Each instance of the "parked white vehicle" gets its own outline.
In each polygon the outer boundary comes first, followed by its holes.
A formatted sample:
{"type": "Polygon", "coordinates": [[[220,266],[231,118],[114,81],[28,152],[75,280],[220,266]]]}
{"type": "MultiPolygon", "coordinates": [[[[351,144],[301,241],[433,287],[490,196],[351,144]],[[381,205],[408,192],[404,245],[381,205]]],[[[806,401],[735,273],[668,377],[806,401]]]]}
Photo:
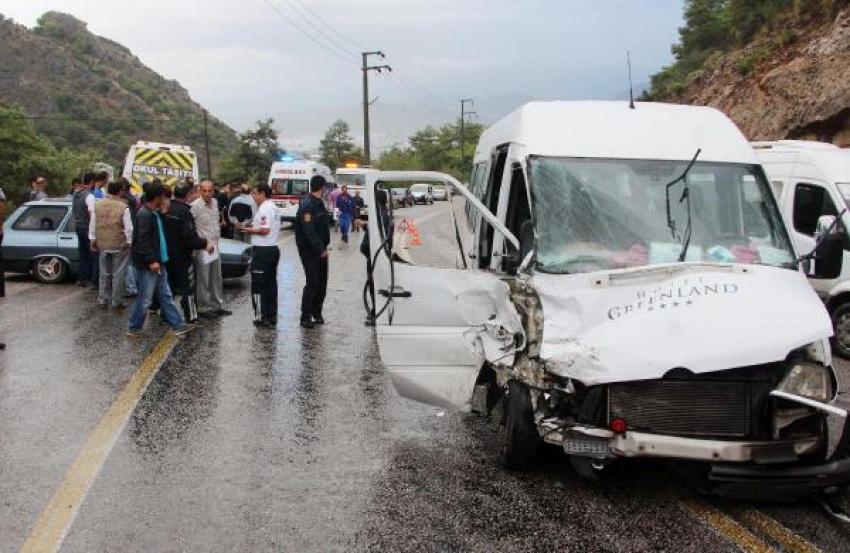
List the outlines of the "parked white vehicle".
{"type": "MultiPolygon", "coordinates": [[[[846,419],[846,412],[831,405],[838,391],[829,345],[832,328],[827,312],[798,267],[795,252],[764,173],[746,139],[728,118],[712,108],[639,103],[634,110],[620,102],[536,102],[527,104],[488,128],[479,140],[469,189],[445,173],[387,172],[367,175],[374,300],[372,311],[382,359],[400,395],[446,408],[489,414],[502,424],[502,461],[509,468],[528,468],[543,442],[561,446],[579,473],[593,478],[618,458],[653,457],[695,462],[703,469],[705,492],[787,499],[813,494],[850,481],[850,462],[845,439],[828,460],[827,415],[846,419]],[[375,206],[387,183],[415,180],[451,186],[446,224],[421,217],[415,237],[423,246],[398,238],[402,226],[375,206]],[[432,243],[453,262],[434,266],[420,250],[432,243]],[[456,244],[427,234],[426,226],[450,228],[456,244]]],[[[837,272],[839,238],[826,220],[816,272],[837,272]]]]}
{"type": "Polygon", "coordinates": [[[287,222],[295,221],[298,207],[301,199],[309,190],[309,182],[313,175],[320,175],[324,177],[329,185],[333,185],[335,180],[333,174],[328,166],[310,160],[296,159],[286,156],[281,160],[273,163],[269,173],[268,183],[272,190],[272,197],[282,221],[287,222]]]}
{"type": "MultiPolygon", "coordinates": [[[[784,140],[773,142],[756,142],[752,144],[767,174],[799,252],[808,252],[814,247],[817,222],[821,216],[836,216],[847,207],[850,196],[850,152],[828,143],[784,140]]],[[[834,279],[811,278],[810,282],[827,307],[832,319],[835,333],[832,346],[839,355],[850,358],[850,235],[843,229],[846,238],[841,275],[834,279]]],[[[843,220],[846,229],[850,219],[845,213],[843,220]]]]}
{"type": "Polygon", "coordinates": [[[433,186],[426,183],[416,183],[409,187],[410,196],[412,197],[414,204],[433,204],[434,200],[433,195],[433,186]]]}

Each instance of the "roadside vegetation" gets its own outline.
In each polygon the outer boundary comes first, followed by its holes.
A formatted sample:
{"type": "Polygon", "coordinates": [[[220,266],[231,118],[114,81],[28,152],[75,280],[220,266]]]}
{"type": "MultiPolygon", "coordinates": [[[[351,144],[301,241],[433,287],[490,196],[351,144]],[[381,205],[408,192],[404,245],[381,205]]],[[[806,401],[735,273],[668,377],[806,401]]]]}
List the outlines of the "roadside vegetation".
{"type": "Polygon", "coordinates": [[[64,196],[70,189],[71,179],[92,167],[94,163],[102,159],[102,154],[96,150],[62,147],[57,147],[45,136],[37,131],[32,123],[19,108],[0,102],[0,173],[2,180],[1,185],[12,208],[18,203],[29,184],[31,176],[36,172],[48,178],[48,191],[50,196],[64,196]]]}
{"type": "Polygon", "coordinates": [[[713,64],[718,62],[726,53],[735,52],[735,66],[740,75],[748,75],[762,62],[769,59],[780,49],[797,40],[798,34],[804,32],[807,23],[832,16],[840,9],[850,4],[850,0],[684,0],[684,26],[679,29],[679,42],[671,47],[675,61],[651,78],[650,88],[643,97],[650,100],[662,100],[674,98],[682,94],[689,84],[713,64]]]}

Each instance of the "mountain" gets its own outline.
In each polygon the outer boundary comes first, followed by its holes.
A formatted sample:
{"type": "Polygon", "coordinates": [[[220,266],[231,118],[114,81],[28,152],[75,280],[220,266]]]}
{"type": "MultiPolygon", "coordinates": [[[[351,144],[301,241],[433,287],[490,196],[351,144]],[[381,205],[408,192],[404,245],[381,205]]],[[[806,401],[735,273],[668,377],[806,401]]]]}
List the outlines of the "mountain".
{"type": "Polygon", "coordinates": [[[686,25],[681,31],[683,40],[673,48],[679,60],[654,77],[649,97],[660,100],[717,107],[731,117],[750,140],[809,139],[831,142],[843,147],[850,146],[850,9],[847,0],[799,0],[792,3],[773,0],[713,2],[727,12],[713,14],[706,10],[707,1],[689,0],[686,4],[686,25]],[[737,5],[743,6],[737,15],[728,12],[737,5]],[[694,59],[703,61],[688,65],[694,59]],[[721,25],[735,25],[725,29],[721,25]]]}
{"type": "MultiPolygon", "coordinates": [[[[89,32],[85,23],[69,15],[57,12],[47,12],[38,21],[38,25],[32,30],[0,16],[0,102],[19,105],[34,121],[37,130],[48,137],[55,145],[98,150],[106,156],[104,160],[117,167],[121,167],[129,146],[139,140],[186,144],[198,152],[201,163],[201,174],[205,173],[203,110],[177,81],[165,79],[146,66],[124,46],[89,32]]],[[[216,160],[238,145],[235,131],[214,117],[208,116],[208,128],[211,157],[216,160]]]]}

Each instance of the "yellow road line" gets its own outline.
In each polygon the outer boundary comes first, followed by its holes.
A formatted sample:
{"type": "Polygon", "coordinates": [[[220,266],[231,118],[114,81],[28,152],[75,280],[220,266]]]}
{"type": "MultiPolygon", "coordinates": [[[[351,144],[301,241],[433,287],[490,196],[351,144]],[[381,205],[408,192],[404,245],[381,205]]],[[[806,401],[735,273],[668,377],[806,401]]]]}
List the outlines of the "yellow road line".
{"type": "Polygon", "coordinates": [[[777,551],[776,550],[756,536],[732,518],[697,499],[682,499],[682,504],[698,519],[706,523],[721,535],[733,543],[743,551],[751,553],[764,553],[777,551]]]}
{"type": "Polygon", "coordinates": [[[783,551],[787,552],[802,553],[815,553],[820,552],[820,549],[772,518],[754,509],[732,510],[732,514],[743,522],[752,529],[754,529],[771,538],[781,545],[783,551]]]}
{"type": "Polygon", "coordinates": [[[173,335],[168,332],[141,364],[139,368],[122,390],[89,436],[73,464],[66,474],[60,486],[36,522],[27,540],[21,548],[21,553],[44,552],[54,552],[58,550],[93,482],[141,397],[178,341],[173,335]]]}

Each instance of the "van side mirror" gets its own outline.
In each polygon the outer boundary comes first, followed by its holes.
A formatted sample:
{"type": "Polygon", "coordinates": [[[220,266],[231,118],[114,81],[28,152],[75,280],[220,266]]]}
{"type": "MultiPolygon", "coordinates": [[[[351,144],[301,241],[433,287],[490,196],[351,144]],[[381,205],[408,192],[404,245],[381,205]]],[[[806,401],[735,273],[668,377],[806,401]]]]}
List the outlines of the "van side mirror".
{"type": "Polygon", "coordinates": [[[844,229],[842,223],[835,216],[826,215],[819,217],[815,237],[818,244],[814,252],[814,265],[813,278],[824,279],[834,279],[840,276],[842,270],[844,247],[844,229]]]}

